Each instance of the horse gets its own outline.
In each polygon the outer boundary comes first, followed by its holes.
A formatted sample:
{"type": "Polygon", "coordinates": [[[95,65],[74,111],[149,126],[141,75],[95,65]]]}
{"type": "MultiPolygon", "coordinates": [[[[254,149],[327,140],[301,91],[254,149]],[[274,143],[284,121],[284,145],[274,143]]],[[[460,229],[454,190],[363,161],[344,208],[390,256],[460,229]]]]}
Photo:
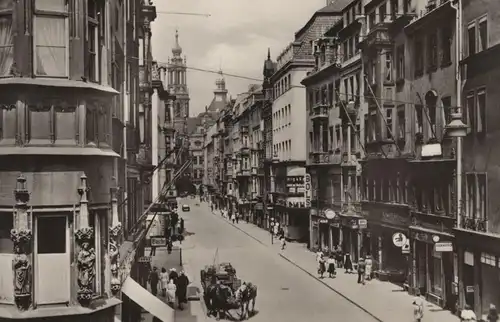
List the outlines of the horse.
{"type": "Polygon", "coordinates": [[[240,306],[233,294],[231,289],[228,286],[217,283],[216,284],[212,284],[207,287],[204,294],[204,298],[205,304],[207,308],[207,316],[214,315],[217,321],[222,317],[229,315],[230,310],[239,308],[240,306]]]}
{"type": "Polygon", "coordinates": [[[257,294],[257,286],[250,282],[248,283],[243,283],[237,291],[237,298],[240,303],[241,307],[241,313],[240,315],[242,321],[249,316],[253,315],[255,312],[255,305],[257,294]],[[252,311],[249,310],[250,302],[252,303],[252,311]]]}

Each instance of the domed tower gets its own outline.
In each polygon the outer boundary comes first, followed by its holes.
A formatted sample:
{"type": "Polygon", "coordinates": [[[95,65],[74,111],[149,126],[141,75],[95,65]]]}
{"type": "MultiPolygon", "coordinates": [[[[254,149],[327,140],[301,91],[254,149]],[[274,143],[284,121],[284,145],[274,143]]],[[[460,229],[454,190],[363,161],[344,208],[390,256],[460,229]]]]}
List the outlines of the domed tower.
{"type": "Polygon", "coordinates": [[[263,82],[263,89],[267,97],[268,93],[269,95],[268,90],[272,90],[272,86],[270,82],[270,79],[275,72],[276,71],[276,67],[275,63],[271,60],[270,49],[269,47],[268,49],[267,58],[264,63],[263,70],[264,81],[263,82]]]}
{"type": "Polygon", "coordinates": [[[187,76],[186,57],[182,58],[182,48],[179,43],[179,34],[177,29],[175,35],[175,43],[172,49],[172,57],[169,61],[167,69],[168,81],[168,89],[170,94],[175,96],[176,98],[173,104],[173,117],[175,129],[180,133],[184,133],[187,129],[186,122],[187,117],[189,117],[189,93],[187,83],[187,76]]]}
{"type": "Polygon", "coordinates": [[[221,69],[219,72],[220,78],[217,79],[215,83],[216,84],[216,88],[214,91],[214,97],[215,101],[220,101],[225,102],[227,98],[227,95],[228,91],[226,88],[226,83],[221,69]]]}

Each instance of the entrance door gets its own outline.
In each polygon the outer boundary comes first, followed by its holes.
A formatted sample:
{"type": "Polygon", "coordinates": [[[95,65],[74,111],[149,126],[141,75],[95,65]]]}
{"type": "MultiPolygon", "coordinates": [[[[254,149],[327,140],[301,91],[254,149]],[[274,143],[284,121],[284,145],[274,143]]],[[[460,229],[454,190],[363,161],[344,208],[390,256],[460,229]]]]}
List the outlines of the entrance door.
{"type": "Polygon", "coordinates": [[[40,305],[46,304],[67,303],[70,299],[70,271],[69,232],[67,215],[46,215],[39,215],[35,217],[36,222],[35,243],[35,261],[36,283],[35,287],[36,299],[36,303],[40,305]]]}

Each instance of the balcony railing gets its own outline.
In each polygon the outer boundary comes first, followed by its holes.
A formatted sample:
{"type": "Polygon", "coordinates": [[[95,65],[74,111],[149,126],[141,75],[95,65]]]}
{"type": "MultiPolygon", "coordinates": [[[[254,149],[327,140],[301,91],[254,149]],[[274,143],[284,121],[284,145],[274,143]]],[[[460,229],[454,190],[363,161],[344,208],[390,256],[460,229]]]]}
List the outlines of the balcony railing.
{"type": "Polygon", "coordinates": [[[310,115],[312,120],[319,119],[328,119],[329,107],[327,104],[316,104],[318,105],[314,105],[310,113],[310,115]]]}
{"type": "Polygon", "coordinates": [[[473,218],[466,216],[462,216],[461,226],[460,228],[471,230],[479,232],[486,232],[487,230],[487,220],[483,218],[473,218]]]}
{"type": "Polygon", "coordinates": [[[370,29],[366,35],[361,36],[361,40],[360,45],[366,48],[373,46],[391,46],[392,44],[391,38],[389,32],[389,27],[391,23],[389,22],[382,22],[377,24],[370,29]]]}
{"type": "Polygon", "coordinates": [[[248,155],[250,153],[250,149],[248,145],[243,145],[245,146],[241,146],[240,150],[241,154],[248,155]]]}
{"type": "Polygon", "coordinates": [[[311,152],[309,156],[310,163],[313,164],[328,164],[331,162],[330,153],[328,152],[311,152]]]}
{"type": "Polygon", "coordinates": [[[248,169],[244,169],[240,170],[237,174],[237,176],[242,177],[247,177],[251,175],[251,171],[248,169]]]}

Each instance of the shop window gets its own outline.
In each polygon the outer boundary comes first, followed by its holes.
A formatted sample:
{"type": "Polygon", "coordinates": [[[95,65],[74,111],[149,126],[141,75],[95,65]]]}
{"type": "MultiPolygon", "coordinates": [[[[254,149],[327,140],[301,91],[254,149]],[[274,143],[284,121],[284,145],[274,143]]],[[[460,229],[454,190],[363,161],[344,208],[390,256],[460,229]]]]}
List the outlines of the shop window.
{"type": "Polygon", "coordinates": [[[496,257],[493,255],[488,254],[483,252],[481,255],[481,263],[489,265],[495,267],[496,265],[496,257]]]}
{"type": "Polygon", "coordinates": [[[438,296],[442,296],[442,278],[443,274],[441,252],[435,252],[431,246],[428,246],[431,251],[430,257],[432,262],[430,263],[429,267],[431,271],[431,292],[438,296]]]}

